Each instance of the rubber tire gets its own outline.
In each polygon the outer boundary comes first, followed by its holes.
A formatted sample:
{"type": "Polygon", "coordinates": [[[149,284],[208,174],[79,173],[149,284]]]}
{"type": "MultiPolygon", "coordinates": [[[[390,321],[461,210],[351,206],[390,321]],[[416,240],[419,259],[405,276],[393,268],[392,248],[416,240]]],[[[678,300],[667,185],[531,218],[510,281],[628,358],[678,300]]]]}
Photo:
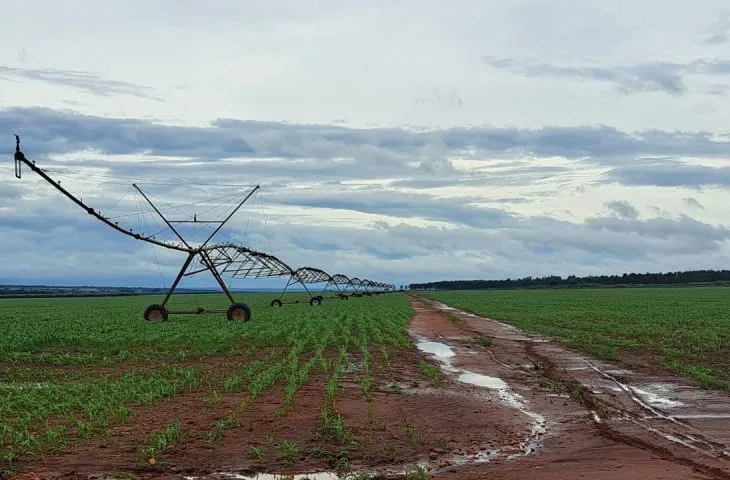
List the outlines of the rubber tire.
{"type": "Polygon", "coordinates": [[[349,298],[348,296],[343,294],[343,295],[340,296],[340,300],[348,300],[349,298]]]}
{"type": "Polygon", "coordinates": [[[271,307],[280,307],[282,306],[282,302],[280,300],[276,299],[275,299],[270,303],[271,307]]]}
{"type": "Polygon", "coordinates": [[[319,306],[322,302],[322,301],[321,297],[317,296],[316,297],[312,297],[309,302],[310,306],[319,306]]]}
{"type": "Polygon", "coordinates": [[[147,307],[144,312],[143,316],[146,321],[154,322],[167,321],[168,319],[168,313],[167,309],[163,306],[159,304],[152,304],[147,307]]]}
{"type": "Polygon", "coordinates": [[[227,314],[227,319],[230,321],[234,321],[236,322],[241,321],[246,322],[251,319],[251,311],[248,305],[243,303],[233,303],[228,307],[227,314]]]}

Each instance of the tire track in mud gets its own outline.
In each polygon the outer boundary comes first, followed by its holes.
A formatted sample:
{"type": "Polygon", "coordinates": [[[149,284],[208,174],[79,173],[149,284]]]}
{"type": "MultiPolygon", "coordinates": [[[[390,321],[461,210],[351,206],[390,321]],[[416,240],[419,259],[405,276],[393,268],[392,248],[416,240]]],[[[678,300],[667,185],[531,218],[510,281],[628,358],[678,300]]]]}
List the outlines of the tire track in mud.
{"type": "MultiPolygon", "coordinates": [[[[670,449],[639,437],[621,432],[606,422],[617,416],[622,416],[629,419],[641,428],[645,428],[641,421],[641,417],[632,412],[622,409],[600,399],[582,384],[576,380],[559,373],[558,368],[549,358],[535,352],[533,345],[528,345],[526,351],[534,360],[546,366],[546,377],[569,386],[574,391],[579,392],[579,403],[589,410],[594,420],[594,427],[596,432],[608,440],[653,453],[670,462],[686,466],[696,472],[704,474],[720,480],[730,480],[730,472],[719,467],[708,466],[688,458],[678,456],[670,449]],[[601,416],[595,412],[601,411],[601,416]]],[[[667,417],[639,399],[633,400],[636,395],[631,393],[632,400],[663,417],[667,417]]],[[[662,434],[657,428],[654,433],[662,434]]]]}
{"type": "MultiPolygon", "coordinates": [[[[489,348],[483,348],[482,368],[486,359],[492,363],[491,370],[500,369],[515,372],[508,381],[534,391],[534,383],[544,381],[566,393],[585,408],[585,417],[591,420],[586,426],[588,430],[609,441],[652,454],[672,464],[684,466],[700,474],[719,479],[730,479],[730,455],[727,441],[715,438],[700,425],[692,424],[693,419],[727,419],[730,426],[730,396],[722,392],[702,393],[706,397],[712,397],[713,412],[703,413],[703,405],[690,402],[695,387],[686,385],[691,381],[661,372],[641,373],[633,372],[616,363],[600,361],[566,349],[546,337],[526,334],[509,325],[458,310],[431,300],[410,296],[410,300],[415,309],[427,309],[459,320],[453,323],[461,332],[440,340],[451,345],[459,344],[476,335],[486,336],[498,343],[489,348]],[[683,388],[677,388],[680,401],[670,400],[652,392],[645,385],[658,385],[663,382],[669,385],[678,384],[683,388]],[[679,405],[691,413],[675,416],[665,410],[679,405]],[[612,372],[620,372],[623,377],[619,378],[612,372]],[[723,405],[727,411],[718,412],[723,405]]],[[[549,445],[539,454],[550,455],[549,445]]],[[[476,362],[465,356],[463,362],[476,362]]],[[[555,426],[559,431],[561,427],[559,420],[555,426]]]]}

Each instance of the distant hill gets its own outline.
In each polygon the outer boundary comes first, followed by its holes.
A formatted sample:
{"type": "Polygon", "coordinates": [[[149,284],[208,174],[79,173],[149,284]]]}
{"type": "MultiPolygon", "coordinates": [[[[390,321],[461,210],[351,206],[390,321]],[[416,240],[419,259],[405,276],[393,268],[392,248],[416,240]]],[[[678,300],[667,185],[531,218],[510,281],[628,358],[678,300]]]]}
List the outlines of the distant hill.
{"type": "Polygon", "coordinates": [[[473,290],[496,289],[541,288],[582,288],[604,286],[618,287],[623,286],[717,285],[730,284],[730,270],[694,270],[662,273],[625,273],[621,275],[608,275],[579,277],[572,275],[564,278],[559,276],[527,277],[516,279],[490,280],[467,280],[439,281],[424,283],[414,283],[409,285],[410,290],[473,290]]]}

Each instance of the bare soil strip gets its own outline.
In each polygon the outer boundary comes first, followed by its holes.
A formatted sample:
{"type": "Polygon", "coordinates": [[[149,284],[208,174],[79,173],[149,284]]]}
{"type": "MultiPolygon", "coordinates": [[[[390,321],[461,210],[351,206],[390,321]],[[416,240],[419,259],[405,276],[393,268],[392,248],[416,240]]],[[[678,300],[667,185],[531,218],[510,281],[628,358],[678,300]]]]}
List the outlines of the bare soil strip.
{"type": "MultiPolygon", "coordinates": [[[[597,360],[569,350],[544,337],[524,334],[513,327],[420,298],[411,298],[417,313],[412,326],[413,334],[418,338],[450,346],[454,354],[449,360],[450,367],[469,380],[464,371],[501,380],[510,391],[521,396],[532,412],[545,418],[546,434],[541,438],[535,453],[500,465],[491,465],[482,471],[495,478],[583,478],[587,475],[595,479],[628,478],[730,478],[730,395],[723,392],[701,390],[695,382],[649,367],[633,367],[597,360]],[[473,347],[473,337],[492,340],[490,346],[473,347]],[[442,328],[445,317],[450,324],[442,328]]],[[[494,383],[491,388],[497,396],[505,397],[504,390],[494,383]]],[[[525,417],[526,427],[535,419],[525,417]]]]}

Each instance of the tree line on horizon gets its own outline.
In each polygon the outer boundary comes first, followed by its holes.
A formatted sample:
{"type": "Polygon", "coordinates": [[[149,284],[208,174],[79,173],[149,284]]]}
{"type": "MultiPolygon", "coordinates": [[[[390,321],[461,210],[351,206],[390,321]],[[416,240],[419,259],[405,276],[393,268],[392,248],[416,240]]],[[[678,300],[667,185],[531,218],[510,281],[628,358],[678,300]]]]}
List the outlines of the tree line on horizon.
{"type": "Polygon", "coordinates": [[[515,279],[487,280],[447,280],[423,283],[409,283],[409,290],[473,290],[519,288],[545,288],[568,287],[610,286],[633,285],[658,285],[701,284],[730,282],[730,270],[695,270],[686,271],[651,273],[624,273],[620,275],[594,275],[582,277],[571,275],[564,278],[560,276],[528,277],[515,279]]]}

